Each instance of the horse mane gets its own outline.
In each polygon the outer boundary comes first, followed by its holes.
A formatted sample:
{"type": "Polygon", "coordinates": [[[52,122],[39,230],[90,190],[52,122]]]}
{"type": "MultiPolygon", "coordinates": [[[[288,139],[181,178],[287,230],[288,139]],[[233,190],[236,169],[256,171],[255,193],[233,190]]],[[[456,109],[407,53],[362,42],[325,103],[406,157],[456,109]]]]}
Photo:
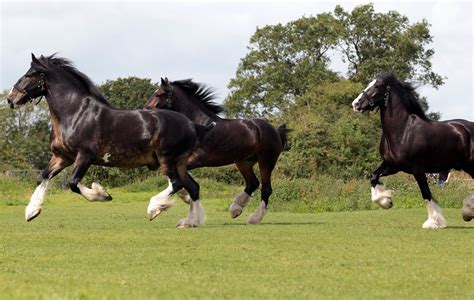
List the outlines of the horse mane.
{"type": "Polygon", "coordinates": [[[412,83],[402,81],[398,80],[394,74],[390,72],[384,72],[377,76],[392,88],[396,90],[400,96],[401,101],[410,112],[418,116],[422,119],[429,122],[431,121],[425,113],[421,105],[420,104],[418,95],[415,90],[416,90],[412,83]]]}
{"type": "Polygon", "coordinates": [[[215,93],[214,89],[202,83],[197,83],[192,81],[192,79],[185,79],[171,82],[171,84],[180,88],[184,92],[188,95],[193,96],[192,99],[196,99],[208,110],[213,113],[217,115],[224,111],[223,107],[215,102],[217,97],[215,93]]]}
{"type": "Polygon", "coordinates": [[[75,76],[84,87],[95,99],[104,104],[110,106],[110,104],[106,98],[96,85],[92,81],[88,76],[76,69],[72,62],[66,58],[56,57],[56,53],[50,56],[46,57],[42,56],[39,60],[43,63],[48,66],[52,66],[63,70],[75,76]]]}

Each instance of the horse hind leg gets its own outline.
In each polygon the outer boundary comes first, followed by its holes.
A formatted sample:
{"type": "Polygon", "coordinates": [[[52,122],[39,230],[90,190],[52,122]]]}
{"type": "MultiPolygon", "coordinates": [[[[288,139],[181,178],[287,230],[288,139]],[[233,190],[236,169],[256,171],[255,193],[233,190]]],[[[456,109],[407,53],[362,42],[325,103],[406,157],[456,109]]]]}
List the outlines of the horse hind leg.
{"type": "MultiPolygon", "coordinates": [[[[470,195],[463,200],[463,205],[461,211],[461,213],[463,220],[467,222],[471,221],[474,217],[474,193],[471,193],[470,195]]],[[[474,177],[474,165],[472,168],[465,170],[473,179],[474,177]]]]}
{"type": "Polygon", "coordinates": [[[243,192],[236,196],[233,201],[229,209],[230,214],[232,218],[236,218],[240,215],[249,202],[252,194],[259,186],[260,184],[253,170],[253,166],[254,166],[256,162],[247,161],[237,162],[236,165],[238,169],[244,178],[246,183],[246,186],[243,192]]]}
{"type": "Polygon", "coordinates": [[[198,227],[204,224],[206,217],[205,211],[201,202],[199,198],[200,189],[199,185],[190,175],[187,170],[186,163],[185,159],[178,164],[178,174],[181,181],[185,189],[188,193],[191,200],[190,209],[187,217],[183,219],[178,223],[177,227],[180,228],[198,227]]]}
{"type": "Polygon", "coordinates": [[[416,174],[415,177],[421,191],[422,195],[425,200],[428,213],[428,218],[421,227],[427,229],[439,229],[447,227],[446,221],[442,214],[441,209],[438,204],[433,198],[427,182],[426,174],[422,173],[420,174],[416,174]]]}
{"type": "Polygon", "coordinates": [[[257,209],[249,218],[247,222],[249,224],[260,224],[268,209],[269,198],[272,193],[271,179],[271,175],[274,168],[279,155],[279,153],[275,155],[268,155],[259,157],[259,166],[261,178],[261,201],[257,209]]]}

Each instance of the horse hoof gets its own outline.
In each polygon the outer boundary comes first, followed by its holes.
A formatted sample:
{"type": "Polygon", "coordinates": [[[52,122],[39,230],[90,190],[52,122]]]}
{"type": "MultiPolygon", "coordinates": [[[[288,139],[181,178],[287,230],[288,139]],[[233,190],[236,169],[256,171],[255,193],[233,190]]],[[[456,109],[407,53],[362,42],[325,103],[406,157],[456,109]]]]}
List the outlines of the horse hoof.
{"type": "Polygon", "coordinates": [[[232,218],[236,218],[241,215],[241,214],[243,210],[241,206],[237,204],[234,203],[230,206],[229,211],[232,218]]]}
{"type": "Polygon", "coordinates": [[[28,223],[29,222],[36,218],[40,214],[42,209],[40,208],[34,209],[30,211],[29,210],[28,206],[25,210],[25,219],[28,223]]]}
{"type": "Polygon", "coordinates": [[[190,228],[197,227],[191,224],[189,224],[185,222],[182,221],[178,223],[176,227],[177,228],[190,228]]]}
{"type": "Polygon", "coordinates": [[[113,197],[109,194],[107,192],[102,201],[106,202],[109,201],[113,200],[113,197]]]}
{"type": "Polygon", "coordinates": [[[153,211],[152,211],[148,213],[149,221],[152,221],[163,211],[159,210],[155,210],[153,211]]]}
{"type": "Polygon", "coordinates": [[[437,222],[437,221],[433,219],[429,219],[425,221],[422,227],[424,229],[442,229],[446,227],[446,224],[442,222],[437,222]]]}

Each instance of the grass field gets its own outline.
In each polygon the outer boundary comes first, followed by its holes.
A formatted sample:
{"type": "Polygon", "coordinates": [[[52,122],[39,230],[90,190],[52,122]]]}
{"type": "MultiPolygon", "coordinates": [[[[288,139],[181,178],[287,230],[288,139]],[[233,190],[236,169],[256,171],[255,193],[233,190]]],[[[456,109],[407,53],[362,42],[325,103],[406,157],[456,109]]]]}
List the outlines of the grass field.
{"type": "MultiPolygon", "coordinates": [[[[97,299],[236,298],[443,298],[474,299],[473,251],[474,241],[474,223],[463,223],[458,209],[444,209],[449,228],[442,230],[422,230],[421,226],[427,216],[424,208],[342,212],[306,213],[269,212],[262,225],[250,226],[244,224],[253,207],[248,210],[238,219],[230,219],[227,210],[230,200],[221,196],[234,192],[235,188],[206,192],[204,203],[208,217],[205,227],[189,229],[175,229],[178,220],[186,215],[188,209],[182,201],[150,223],[146,217],[146,206],[151,192],[134,192],[117,189],[111,191],[115,199],[108,203],[89,203],[68,191],[54,191],[47,196],[44,210],[38,218],[27,224],[23,218],[24,206],[12,200],[14,204],[0,205],[0,299],[30,298],[39,299],[97,299]]],[[[15,198],[24,194],[13,189],[2,193],[15,198]]]]}

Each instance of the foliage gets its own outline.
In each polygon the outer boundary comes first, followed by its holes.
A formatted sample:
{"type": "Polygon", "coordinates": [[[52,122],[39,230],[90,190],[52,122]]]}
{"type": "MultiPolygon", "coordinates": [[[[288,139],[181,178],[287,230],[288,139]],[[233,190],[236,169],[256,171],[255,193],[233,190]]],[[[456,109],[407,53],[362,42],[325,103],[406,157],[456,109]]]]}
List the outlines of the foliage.
{"type": "MultiPolygon", "coordinates": [[[[4,103],[0,104],[0,151],[2,159],[0,166],[0,170],[19,169],[40,169],[46,166],[50,156],[49,151],[49,111],[44,100],[37,105],[29,104],[18,110],[12,110],[4,103]]],[[[7,92],[0,93],[0,99],[6,99],[7,92]]]]}
{"type": "Polygon", "coordinates": [[[288,114],[288,126],[294,130],[289,134],[291,150],[283,154],[280,163],[279,170],[289,177],[294,178],[302,177],[307,178],[321,174],[326,174],[345,179],[367,176],[377,164],[379,158],[377,149],[381,133],[379,126],[380,122],[375,114],[367,115],[354,114],[349,104],[363,88],[360,84],[355,84],[346,80],[334,83],[323,83],[314,87],[304,95],[297,99],[296,109],[288,114]]]}
{"type": "Polygon", "coordinates": [[[364,83],[371,81],[381,70],[394,71],[402,80],[414,79],[424,84],[430,84],[436,88],[443,84],[443,78],[432,70],[431,60],[434,54],[434,50],[426,47],[432,42],[432,37],[429,31],[430,24],[424,19],[420,22],[410,24],[409,19],[405,16],[395,11],[390,11],[386,13],[375,13],[373,4],[359,5],[350,12],[345,11],[340,5],[336,6],[334,13],[335,17],[340,23],[343,30],[339,42],[339,47],[345,61],[349,63],[348,75],[351,80],[364,83]]]}
{"type": "Polygon", "coordinates": [[[257,30],[250,40],[249,52],[240,62],[235,77],[229,83],[230,94],[224,102],[228,116],[248,117],[285,118],[287,113],[294,109],[296,99],[304,94],[313,86],[325,81],[333,82],[339,79],[329,67],[329,54],[339,53],[345,62],[349,63],[347,74],[349,80],[366,84],[382,71],[393,71],[403,80],[412,79],[437,87],[443,84],[443,78],[432,70],[432,58],[435,51],[428,47],[432,40],[429,30],[429,23],[425,20],[411,25],[408,18],[395,11],[384,13],[375,13],[373,4],[359,5],[350,12],[346,12],[341,6],[336,6],[334,13],[319,14],[314,17],[304,17],[286,24],[269,25],[257,30]]]}
{"type": "Polygon", "coordinates": [[[124,109],[142,109],[148,99],[159,86],[159,85],[151,82],[151,79],[134,77],[121,78],[118,78],[114,80],[108,80],[99,87],[109,101],[117,107],[124,109]]]}
{"type": "Polygon", "coordinates": [[[260,117],[288,111],[295,98],[305,93],[310,86],[326,80],[333,80],[337,78],[336,74],[328,69],[329,59],[328,51],[336,46],[337,39],[340,29],[336,21],[331,14],[324,13],[313,17],[304,17],[284,25],[278,24],[273,26],[269,25],[258,29],[250,40],[249,53],[241,61],[238,67],[235,78],[229,82],[230,95],[225,101],[228,116],[253,117],[260,117]]]}

